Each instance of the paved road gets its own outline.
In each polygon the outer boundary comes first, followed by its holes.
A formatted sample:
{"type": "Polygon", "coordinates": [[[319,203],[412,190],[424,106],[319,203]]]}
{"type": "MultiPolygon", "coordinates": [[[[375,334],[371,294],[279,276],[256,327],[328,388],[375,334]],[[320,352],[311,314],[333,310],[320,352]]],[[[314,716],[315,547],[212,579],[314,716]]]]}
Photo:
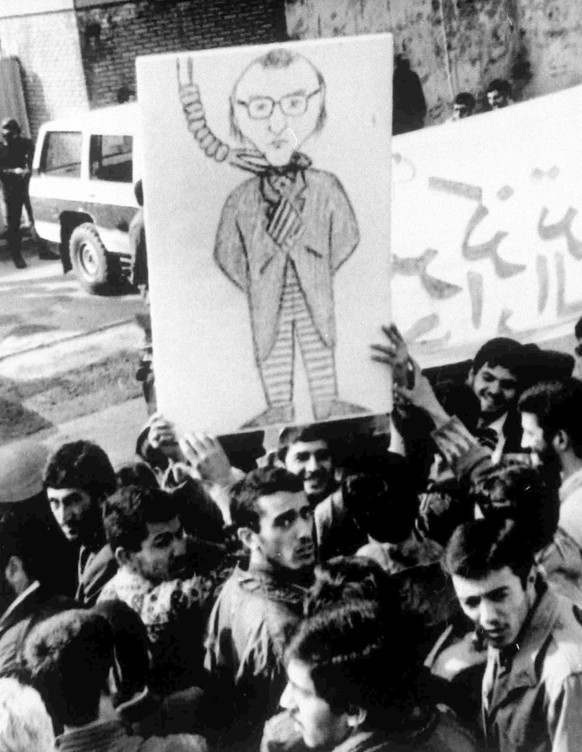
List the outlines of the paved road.
{"type": "Polygon", "coordinates": [[[26,256],[29,267],[18,271],[8,260],[0,260],[0,358],[49,344],[56,341],[91,332],[124,321],[132,321],[136,312],[142,311],[142,304],[138,294],[115,297],[91,296],[82,290],[72,274],[63,275],[60,261],[40,261],[28,251],[26,256]]]}

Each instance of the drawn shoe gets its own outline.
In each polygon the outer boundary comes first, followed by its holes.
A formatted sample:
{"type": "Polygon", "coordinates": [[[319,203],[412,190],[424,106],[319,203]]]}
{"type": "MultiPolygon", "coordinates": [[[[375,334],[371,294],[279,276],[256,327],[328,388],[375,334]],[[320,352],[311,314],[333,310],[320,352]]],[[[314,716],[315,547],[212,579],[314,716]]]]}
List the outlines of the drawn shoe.
{"type": "Polygon", "coordinates": [[[21,253],[18,253],[13,255],[12,259],[14,264],[17,269],[23,269],[27,267],[27,264],[21,253]]]}
{"type": "Polygon", "coordinates": [[[333,418],[346,417],[365,414],[371,414],[369,409],[356,404],[334,398],[327,400],[321,400],[313,405],[314,418],[319,421],[333,418]]]}
{"type": "Polygon", "coordinates": [[[294,406],[290,403],[268,407],[267,409],[255,417],[244,423],[240,428],[257,428],[268,425],[287,424],[294,422],[294,406]]]}

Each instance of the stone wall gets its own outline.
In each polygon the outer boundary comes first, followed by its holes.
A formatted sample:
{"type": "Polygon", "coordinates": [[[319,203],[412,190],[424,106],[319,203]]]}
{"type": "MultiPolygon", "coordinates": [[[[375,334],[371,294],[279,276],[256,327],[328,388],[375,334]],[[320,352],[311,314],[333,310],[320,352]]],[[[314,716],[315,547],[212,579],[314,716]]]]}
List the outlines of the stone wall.
{"type": "Polygon", "coordinates": [[[421,80],[428,107],[427,123],[440,122],[449,116],[451,100],[458,91],[467,90],[480,99],[489,81],[499,76],[512,81],[517,98],[526,98],[562,89],[582,82],[582,3],[571,0],[286,0],[287,31],[291,38],[300,39],[390,31],[394,33],[395,52],[405,54],[421,80]]]}

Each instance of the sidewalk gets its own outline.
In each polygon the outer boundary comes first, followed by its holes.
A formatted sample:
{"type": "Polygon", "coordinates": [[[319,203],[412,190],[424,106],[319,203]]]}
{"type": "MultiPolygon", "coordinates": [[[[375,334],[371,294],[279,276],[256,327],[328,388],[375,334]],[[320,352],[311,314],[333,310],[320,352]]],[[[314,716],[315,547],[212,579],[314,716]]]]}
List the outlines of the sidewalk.
{"type": "MultiPolygon", "coordinates": [[[[117,310],[105,320],[105,325],[99,326],[99,310],[95,313],[82,312],[86,317],[90,316],[91,331],[83,331],[81,323],[60,329],[56,327],[31,327],[30,334],[2,338],[0,345],[0,378],[24,384],[35,379],[66,379],[71,369],[83,369],[125,350],[135,351],[136,356],[142,336],[132,316],[117,310]]],[[[15,444],[40,441],[51,449],[67,441],[86,439],[99,444],[107,452],[115,466],[132,461],[137,437],[148,417],[144,399],[139,397],[42,429],[25,438],[5,441],[15,444]]],[[[30,266],[24,270],[15,270],[0,237],[0,279],[5,295],[10,290],[14,296],[20,285],[49,285],[55,275],[60,289],[71,297],[82,298],[80,306],[96,306],[100,300],[86,299],[73,278],[63,278],[60,262],[38,262],[34,243],[25,237],[23,244],[23,254],[30,266]]],[[[114,299],[109,299],[108,310],[118,302],[114,299]]],[[[45,425],[54,421],[42,420],[42,411],[39,423],[45,425]]],[[[27,403],[22,401],[22,407],[27,409],[27,403]]]]}
{"type": "Polygon", "coordinates": [[[20,444],[29,441],[41,442],[51,449],[55,448],[66,442],[84,439],[97,443],[105,450],[116,468],[123,464],[133,460],[137,436],[148,418],[144,399],[138,398],[71,421],[37,433],[27,439],[13,443],[20,444]]]}

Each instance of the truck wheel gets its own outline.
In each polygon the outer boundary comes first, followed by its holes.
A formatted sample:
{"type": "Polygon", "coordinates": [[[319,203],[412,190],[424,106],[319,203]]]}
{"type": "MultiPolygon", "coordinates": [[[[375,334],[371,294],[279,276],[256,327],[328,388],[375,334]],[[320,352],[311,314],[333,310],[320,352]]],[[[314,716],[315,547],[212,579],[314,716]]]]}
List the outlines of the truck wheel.
{"type": "Polygon", "coordinates": [[[117,282],[116,275],[113,268],[115,259],[108,253],[93,223],[85,223],[76,227],[71,234],[69,243],[70,257],[74,273],[82,286],[87,292],[94,294],[107,294],[113,292],[117,282]]]}

